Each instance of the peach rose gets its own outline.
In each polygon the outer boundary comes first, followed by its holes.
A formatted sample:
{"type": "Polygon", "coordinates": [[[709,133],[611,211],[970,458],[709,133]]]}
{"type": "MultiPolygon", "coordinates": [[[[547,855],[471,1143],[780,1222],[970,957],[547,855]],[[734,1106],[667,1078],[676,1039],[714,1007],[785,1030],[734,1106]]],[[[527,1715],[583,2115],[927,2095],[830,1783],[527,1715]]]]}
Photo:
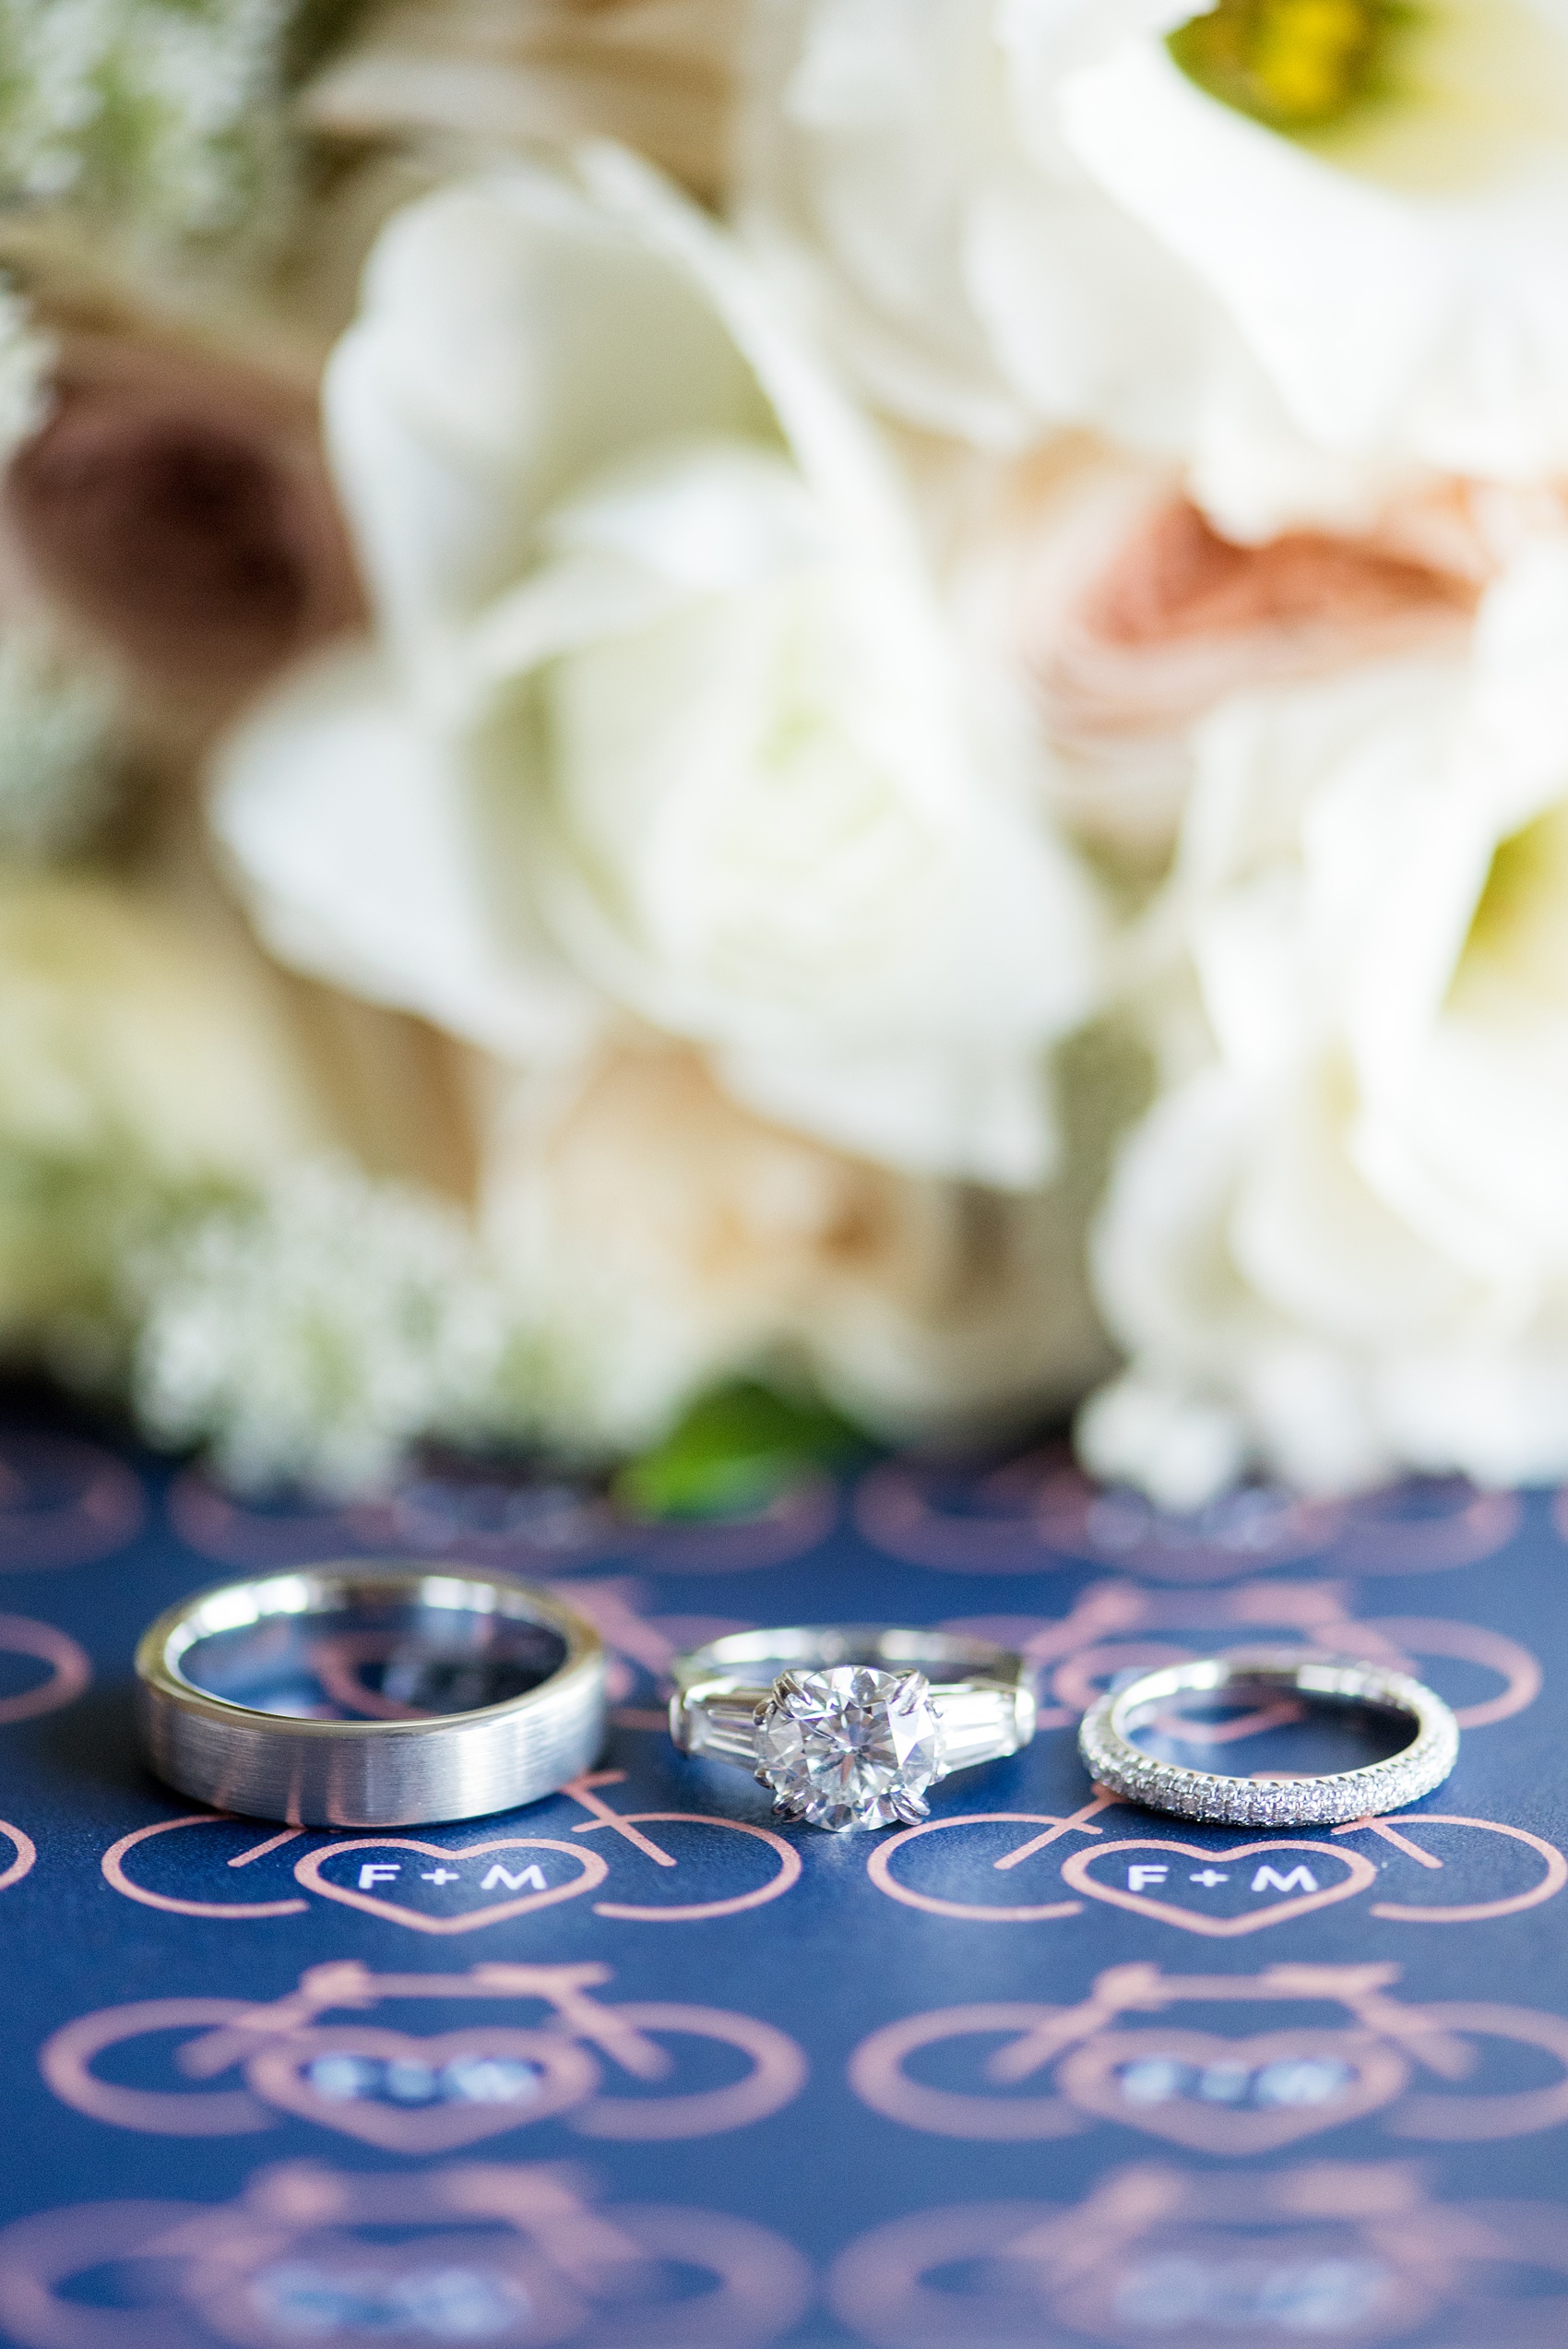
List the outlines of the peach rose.
{"type": "Polygon", "coordinates": [[[956,1182],[906,1177],[762,1121],[728,1100],[695,1053],[652,1039],[611,1046],[575,1084],[534,1089],[495,1062],[483,1063],[490,1106],[482,1115],[482,1223],[508,1284],[539,1314],[549,1385],[541,1410],[570,1440],[638,1444],[660,1434],[692,1396],[722,1378],[771,1368],[803,1370],[857,1418],[893,1434],[982,1428],[1031,1415],[1080,1391],[1107,1356],[1081,1274],[1081,1203],[1075,1186],[1021,1197],[956,1182]]]}
{"type": "Polygon", "coordinates": [[[1086,835],[1120,849],[1161,855],[1172,842],[1191,778],[1190,727],[1232,691],[1323,677],[1358,662],[1461,641],[1482,586],[1496,572],[1514,516],[1490,511],[1457,484],[1393,507],[1362,537],[1297,529],[1253,544],[1223,537],[1164,470],[1101,453],[1079,441],[999,473],[982,495],[956,563],[959,600],[1050,745],[1051,790],[1061,813],[1086,835]]]}

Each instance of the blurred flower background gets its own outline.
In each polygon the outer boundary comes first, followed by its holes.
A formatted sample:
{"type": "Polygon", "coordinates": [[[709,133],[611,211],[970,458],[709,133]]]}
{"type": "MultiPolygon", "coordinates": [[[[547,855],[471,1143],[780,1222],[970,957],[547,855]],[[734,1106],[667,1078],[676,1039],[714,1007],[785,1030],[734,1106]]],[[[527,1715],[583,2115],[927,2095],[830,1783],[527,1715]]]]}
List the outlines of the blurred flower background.
{"type": "Polygon", "coordinates": [[[617,1473],[635,1506],[724,1506],[859,1441],[985,1442],[1073,1412],[1085,1464],[1182,1510],[1252,1474],[1336,1493],[1415,1467],[1500,1481],[1568,1476],[1568,17],[1557,0],[0,0],[0,1335],[9,1358],[128,1403],[156,1439],[204,1447],[234,1483],[375,1490],[422,1444],[521,1450],[617,1473]]]}

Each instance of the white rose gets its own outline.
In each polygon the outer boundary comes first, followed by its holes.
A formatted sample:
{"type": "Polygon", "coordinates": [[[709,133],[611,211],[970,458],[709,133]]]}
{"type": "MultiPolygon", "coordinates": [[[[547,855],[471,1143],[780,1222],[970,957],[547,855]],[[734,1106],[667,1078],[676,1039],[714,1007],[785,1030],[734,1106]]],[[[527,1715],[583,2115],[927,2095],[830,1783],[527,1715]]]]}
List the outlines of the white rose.
{"type": "Polygon", "coordinates": [[[1568,541],[1524,554],[1484,602],[1469,658],[1403,662],[1317,688],[1235,702],[1208,722],[1175,879],[1156,920],[1190,955],[1208,1029],[1207,1064],[1172,1082],[1126,1149],[1099,1229],[1095,1264],[1101,1305],[1132,1359],[1128,1374],[1090,1406],[1082,1426],[1087,1457],[1100,1473],[1133,1476],[1172,1502],[1193,1503],[1252,1457],[1320,1489],[1362,1484],[1401,1465],[1461,1469],[1490,1482],[1568,1473],[1568,541]]]}
{"type": "Polygon", "coordinates": [[[1373,527],[1389,498],[1420,487],[1426,475],[1408,451],[1341,449],[1306,433],[1215,289],[1174,250],[1153,207],[1129,204],[1081,119],[1103,73],[1128,54],[1164,56],[1163,37],[1192,11],[1186,0],[776,0],[763,13],[738,172],[741,218],[769,265],[804,289],[870,395],[894,416],[995,449],[1019,449],[1063,427],[1087,426],[1145,454],[1182,460],[1192,494],[1229,537],[1262,540],[1304,521],[1359,533],[1373,527]]]}
{"type": "MultiPolygon", "coordinates": [[[[1303,443],[1327,461],[1387,473],[1422,466],[1515,483],[1562,471],[1568,462],[1568,14],[1558,0],[1459,0],[1409,10],[1380,0],[1340,0],[1328,11],[1301,0],[1220,0],[1166,40],[1164,26],[1130,30],[1062,85],[1063,136],[1085,170],[1209,290],[1247,347],[1303,443]]],[[[1252,434],[1215,435],[1207,454],[1207,494],[1216,511],[1247,500],[1258,454],[1252,434]]]]}
{"type": "Polygon", "coordinates": [[[691,1041],[734,1098],[765,1115],[902,1169],[1027,1186],[1049,1170],[1053,1142],[1041,1071],[1047,1047],[1084,1015],[1094,991],[1094,918],[1084,881],[1015,787],[1009,750],[979,731],[884,455],[725,236],[620,149],[593,148],[559,171],[524,168],[421,201],[393,221],[370,260],[362,316],[339,347],[327,379],[328,437],[381,621],[380,643],[317,670],[263,706],[227,752],[214,817],[277,950],[335,983],[425,1016],[515,1062],[566,1064],[630,1019],[691,1041]]]}
{"type": "Polygon", "coordinates": [[[1072,1399],[1109,1359],[1082,1278],[1082,1199],[986,1193],[968,1186],[900,1176],[756,1119],[730,1102],[690,1050],[655,1044],[607,1052],[563,1091],[532,1089],[493,1063],[481,1127],[481,1223],[504,1279],[535,1322],[541,1412],[567,1440],[636,1447],[660,1436],[695,1395],[737,1375],[804,1374],[855,1418],[891,1435],[989,1428],[1072,1399]]]}
{"type": "Polygon", "coordinates": [[[1105,196],[1063,138],[1057,103],[1062,77],[1131,25],[1170,20],[1171,0],[1096,0],[1093,10],[1043,0],[778,0],[764,12],[741,161],[741,210],[752,235],[807,275],[837,340],[873,397],[897,416],[993,447],[1022,447],[1045,429],[1087,422],[1149,448],[1186,450],[1218,320],[1207,297],[1140,223],[1105,196]]]}

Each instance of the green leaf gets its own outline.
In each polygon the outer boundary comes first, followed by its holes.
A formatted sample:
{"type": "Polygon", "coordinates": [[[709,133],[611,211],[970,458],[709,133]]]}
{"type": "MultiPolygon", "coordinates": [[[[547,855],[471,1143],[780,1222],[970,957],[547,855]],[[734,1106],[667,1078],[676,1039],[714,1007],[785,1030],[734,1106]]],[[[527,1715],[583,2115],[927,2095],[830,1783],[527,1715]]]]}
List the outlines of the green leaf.
{"type": "Polygon", "coordinates": [[[754,1514],[793,1485],[850,1462],[867,1448],[864,1437],[831,1408],[815,1401],[788,1397],[754,1382],[737,1382],[700,1398],[664,1441],[624,1467],[612,1481],[612,1496],[629,1513],[649,1519],[732,1517],[754,1514]]]}

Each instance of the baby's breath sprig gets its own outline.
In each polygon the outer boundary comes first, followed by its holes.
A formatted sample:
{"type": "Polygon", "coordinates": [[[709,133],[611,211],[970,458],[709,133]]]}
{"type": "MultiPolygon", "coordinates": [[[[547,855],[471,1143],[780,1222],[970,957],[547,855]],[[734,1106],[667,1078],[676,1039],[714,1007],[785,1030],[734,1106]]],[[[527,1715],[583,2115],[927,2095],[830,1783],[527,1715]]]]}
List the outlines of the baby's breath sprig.
{"type": "Polygon", "coordinates": [[[221,1474],[243,1488],[297,1483],[346,1494],[373,1490],[391,1480],[401,1459],[422,1437],[526,1436],[523,1425],[499,1426],[519,1337],[517,1312],[460,1213],[413,1186],[367,1175],[345,1160],[300,1164],[252,1198],[206,1205],[145,1252],[136,1276],[145,1300],[133,1371],[133,1398],[142,1422],[158,1440],[207,1445],[221,1474]]]}
{"type": "Polygon", "coordinates": [[[118,796],[119,767],[114,736],[119,698],[108,674],[64,651],[47,630],[23,624],[0,632],[0,862],[34,866],[57,862],[86,847],[113,810],[118,796]]]}
{"type": "Polygon", "coordinates": [[[0,0],[0,201],[12,206],[66,208],[141,246],[270,246],[287,227],[299,158],[290,111],[291,85],[303,55],[321,46],[324,18],[350,15],[350,0],[0,0]]]}

